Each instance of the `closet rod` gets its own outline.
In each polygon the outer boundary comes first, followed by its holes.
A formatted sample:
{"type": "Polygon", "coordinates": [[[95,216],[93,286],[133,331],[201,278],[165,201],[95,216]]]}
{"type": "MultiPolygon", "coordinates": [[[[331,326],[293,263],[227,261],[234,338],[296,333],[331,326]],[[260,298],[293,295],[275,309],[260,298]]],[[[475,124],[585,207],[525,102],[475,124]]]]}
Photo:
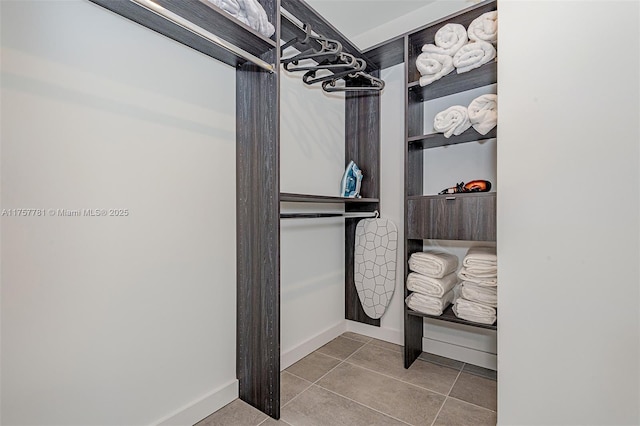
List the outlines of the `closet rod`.
{"type": "Polygon", "coordinates": [[[379,217],[379,213],[377,210],[373,212],[353,213],[338,213],[340,212],[332,213],[281,213],[280,216],[281,219],[309,218],[328,218],[332,217],[355,218],[364,218],[379,217]]]}
{"type": "Polygon", "coordinates": [[[163,18],[204,39],[221,47],[235,55],[253,63],[263,69],[272,73],[276,72],[273,64],[270,64],[255,56],[224,40],[170,11],[159,5],[151,0],[128,0],[150,11],[163,18]]]}

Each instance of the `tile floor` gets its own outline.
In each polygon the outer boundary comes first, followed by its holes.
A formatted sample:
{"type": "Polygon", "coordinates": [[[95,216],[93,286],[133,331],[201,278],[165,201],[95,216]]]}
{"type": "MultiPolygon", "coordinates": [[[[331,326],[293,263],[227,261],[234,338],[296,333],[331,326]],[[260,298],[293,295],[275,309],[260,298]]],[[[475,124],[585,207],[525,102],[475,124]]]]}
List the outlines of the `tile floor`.
{"type": "Polygon", "coordinates": [[[403,367],[402,347],[357,334],[348,332],[330,342],[288,368],[281,373],[281,419],[277,422],[239,399],[234,401],[200,422],[195,426],[254,426],[289,425],[293,426],[420,425],[480,426],[496,424],[496,372],[453,360],[424,353],[408,370],[403,367]]]}

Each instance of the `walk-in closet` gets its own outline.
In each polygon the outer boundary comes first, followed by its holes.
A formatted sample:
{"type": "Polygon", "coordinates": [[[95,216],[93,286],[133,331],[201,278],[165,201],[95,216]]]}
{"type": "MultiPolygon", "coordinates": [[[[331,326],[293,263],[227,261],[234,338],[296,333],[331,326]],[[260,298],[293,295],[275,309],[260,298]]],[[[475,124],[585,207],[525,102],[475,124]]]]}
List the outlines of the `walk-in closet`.
{"type": "Polygon", "coordinates": [[[501,0],[0,0],[1,171],[0,423],[8,425],[386,425],[639,424],[640,375],[640,171],[640,59],[640,2],[527,2],[501,0]]]}

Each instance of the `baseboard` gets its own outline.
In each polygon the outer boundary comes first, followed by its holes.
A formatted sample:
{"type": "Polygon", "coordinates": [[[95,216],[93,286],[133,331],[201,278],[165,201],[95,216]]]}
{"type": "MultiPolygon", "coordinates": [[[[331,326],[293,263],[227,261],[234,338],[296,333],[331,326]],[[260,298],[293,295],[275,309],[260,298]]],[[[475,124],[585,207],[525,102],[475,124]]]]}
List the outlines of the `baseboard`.
{"type": "Polygon", "coordinates": [[[497,370],[497,358],[496,354],[491,353],[450,343],[427,338],[423,338],[422,343],[423,347],[423,351],[437,355],[457,360],[493,370],[497,370]]]}
{"type": "Polygon", "coordinates": [[[373,326],[366,324],[348,320],[346,320],[346,331],[352,332],[360,334],[399,345],[404,345],[404,340],[403,331],[394,329],[373,326]]]}
{"type": "Polygon", "coordinates": [[[339,323],[319,333],[307,340],[291,349],[281,354],[281,370],[285,369],[340,335],[347,331],[346,328],[345,321],[340,321],[339,323]]]}
{"type": "Polygon", "coordinates": [[[220,387],[201,399],[197,401],[154,423],[154,425],[161,426],[191,426],[238,398],[239,392],[239,384],[238,380],[234,380],[220,387]]]}

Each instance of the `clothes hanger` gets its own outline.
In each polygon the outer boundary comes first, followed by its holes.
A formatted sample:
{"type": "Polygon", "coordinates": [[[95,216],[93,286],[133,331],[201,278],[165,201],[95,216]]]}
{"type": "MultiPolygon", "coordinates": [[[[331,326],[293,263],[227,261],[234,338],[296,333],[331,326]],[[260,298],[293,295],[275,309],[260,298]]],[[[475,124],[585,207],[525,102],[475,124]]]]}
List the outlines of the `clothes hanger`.
{"type": "Polygon", "coordinates": [[[331,61],[326,59],[316,64],[311,64],[300,66],[296,63],[290,62],[284,65],[285,69],[290,72],[315,70],[315,71],[324,69],[331,70],[338,70],[348,68],[355,69],[358,65],[357,58],[350,54],[346,53],[340,53],[336,61],[331,61]],[[292,63],[295,66],[291,66],[292,63]]]}
{"type": "Polygon", "coordinates": [[[366,79],[370,85],[368,86],[346,86],[346,80],[344,85],[338,85],[336,84],[340,78],[335,78],[331,80],[323,81],[322,86],[323,90],[330,93],[333,92],[349,92],[372,91],[381,91],[385,86],[384,81],[365,72],[358,72],[347,77],[354,79],[359,78],[366,79]]]}
{"type": "Polygon", "coordinates": [[[302,79],[304,83],[309,85],[320,82],[325,82],[329,80],[336,80],[353,74],[355,76],[358,72],[362,72],[366,67],[366,62],[362,59],[356,58],[357,65],[353,68],[349,68],[343,71],[330,74],[318,77],[317,74],[317,70],[311,70],[304,74],[302,79]]]}

